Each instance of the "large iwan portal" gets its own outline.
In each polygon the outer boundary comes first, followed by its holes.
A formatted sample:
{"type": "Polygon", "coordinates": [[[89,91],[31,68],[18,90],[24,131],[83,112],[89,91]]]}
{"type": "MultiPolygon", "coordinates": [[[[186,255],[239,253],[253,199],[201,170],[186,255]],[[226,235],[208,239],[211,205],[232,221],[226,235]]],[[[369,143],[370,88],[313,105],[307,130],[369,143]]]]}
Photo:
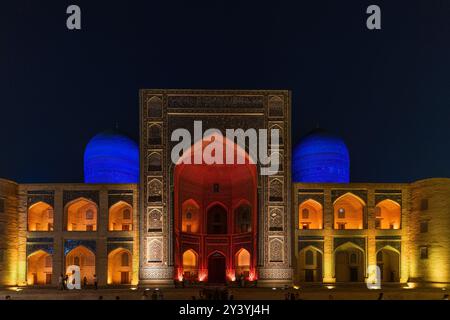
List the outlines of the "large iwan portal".
{"type": "MultiPolygon", "coordinates": [[[[235,157],[239,154],[245,156],[246,164],[188,164],[182,163],[183,157],[175,168],[174,180],[175,220],[175,276],[178,280],[203,281],[210,283],[221,283],[243,277],[254,281],[256,264],[257,196],[257,169],[255,164],[250,164],[248,154],[234,143],[235,157]]],[[[205,148],[211,140],[205,139],[192,146],[191,150],[198,147],[205,148]]],[[[187,156],[194,152],[186,152],[187,156]]]]}

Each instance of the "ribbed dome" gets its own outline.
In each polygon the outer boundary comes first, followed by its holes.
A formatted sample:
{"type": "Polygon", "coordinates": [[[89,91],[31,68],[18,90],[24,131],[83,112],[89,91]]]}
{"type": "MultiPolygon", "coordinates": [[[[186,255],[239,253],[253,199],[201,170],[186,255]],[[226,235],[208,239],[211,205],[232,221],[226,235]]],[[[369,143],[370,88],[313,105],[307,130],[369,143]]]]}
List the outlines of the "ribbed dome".
{"type": "Polygon", "coordinates": [[[327,132],[322,129],[315,129],[305,136],[294,149],[293,154],[293,182],[324,183],[348,183],[350,167],[349,153],[344,141],[340,138],[327,132]]]}
{"type": "Polygon", "coordinates": [[[124,135],[116,131],[105,131],[93,137],[86,147],[84,155],[84,177],[85,183],[103,183],[107,184],[124,183],[138,183],[139,179],[139,149],[136,142],[124,135]]]}

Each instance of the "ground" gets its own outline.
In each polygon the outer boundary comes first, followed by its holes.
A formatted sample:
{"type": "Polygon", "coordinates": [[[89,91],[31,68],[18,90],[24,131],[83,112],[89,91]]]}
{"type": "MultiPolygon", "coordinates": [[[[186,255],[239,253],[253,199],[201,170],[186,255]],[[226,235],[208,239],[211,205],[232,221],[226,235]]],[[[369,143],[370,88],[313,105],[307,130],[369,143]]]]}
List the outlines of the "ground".
{"type": "MultiPolygon", "coordinates": [[[[420,288],[408,289],[401,287],[387,287],[380,290],[369,290],[363,286],[349,286],[336,288],[318,287],[292,288],[286,289],[278,288],[275,290],[271,288],[230,288],[235,300],[285,300],[287,293],[294,293],[298,299],[307,300],[376,300],[382,291],[384,300],[442,300],[447,291],[446,289],[438,288],[420,288]]],[[[8,295],[13,300],[97,300],[101,296],[106,300],[114,300],[117,296],[122,300],[143,300],[144,291],[147,290],[148,298],[150,301],[154,288],[123,288],[111,289],[113,288],[95,290],[91,289],[65,291],[61,291],[56,289],[28,288],[4,288],[0,290],[0,300],[4,300],[8,295]]],[[[167,300],[192,300],[194,295],[198,300],[200,287],[194,288],[168,288],[160,289],[163,293],[163,298],[167,300]]],[[[215,287],[208,287],[210,289],[214,291],[215,287]]]]}

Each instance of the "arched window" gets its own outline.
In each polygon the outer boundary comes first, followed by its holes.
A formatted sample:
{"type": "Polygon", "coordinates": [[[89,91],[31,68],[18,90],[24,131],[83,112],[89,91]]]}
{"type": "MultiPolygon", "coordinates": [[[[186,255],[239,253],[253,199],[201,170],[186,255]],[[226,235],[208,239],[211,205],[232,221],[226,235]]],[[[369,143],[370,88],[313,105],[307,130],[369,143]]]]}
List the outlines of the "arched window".
{"type": "Polygon", "coordinates": [[[215,205],[208,209],[207,218],[208,219],[207,224],[207,233],[210,234],[226,234],[227,232],[227,212],[225,208],[218,204],[215,205]]]}
{"type": "Polygon", "coordinates": [[[322,205],[317,201],[312,199],[308,199],[299,205],[299,229],[323,229],[323,212],[322,205]]]}
{"type": "Polygon", "coordinates": [[[249,277],[251,262],[251,256],[248,250],[247,250],[243,248],[236,253],[235,258],[235,273],[237,277],[244,276],[245,278],[249,277]]]}
{"type": "Polygon", "coordinates": [[[88,282],[89,283],[93,283],[95,271],[95,254],[89,249],[81,245],[80,245],[70,251],[66,256],[66,268],[72,265],[76,265],[80,267],[80,274],[82,280],[85,276],[88,282]]]}
{"type": "Polygon", "coordinates": [[[198,256],[196,252],[194,250],[190,249],[185,251],[182,256],[183,274],[184,279],[188,279],[193,280],[198,277],[198,256]]]}
{"type": "Polygon", "coordinates": [[[334,203],[334,229],[363,229],[364,223],[364,216],[365,204],[363,200],[351,193],[347,193],[337,199],[334,203]]]}
{"type": "Polygon", "coordinates": [[[122,248],[117,248],[108,254],[108,275],[107,284],[131,284],[132,280],[132,255],[130,251],[126,249],[122,248]]]}
{"type": "Polygon", "coordinates": [[[390,199],[386,199],[378,203],[375,209],[375,224],[376,228],[381,229],[400,229],[401,221],[401,209],[400,205],[396,202],[390,199]]]}
{"type": "Polygon", "coordinates": [[[53,208],[45,202],[39,202],[32,205],[28,210],[28,231],[53,231],[53,208]]]}
{"type": "Polygon", "coordinates": [[[97,205],[93,202],[84,198],[80,198],[69,203],[66,208],[67,220],[67,231],[97,231],[97,205]]]}
{"type": "Polygon", "coordinates": [[[195,233],[200,232],[200,209],[196,201],[189,199],[184,202],[182,206],[181,225],[182,232],[195,233]]]}
{"type": "Polygon", "coordinates": [[[51,284],[53,270],[52,269],[52,255],[42,250],[38,250],[28,256],[27,261],[27,285],[47,285],[51,284]]]}
{"type": "Polygon", "coordinates": [[[235,233],[242,233],[251,232],[252,227],[251,224],[251,207],[248,205],[244,204],[239,206],[239,207],[235,209],[235,233]]]}
{"type": "Polygon", "coordinates": [[[120,201],[110,207],[109,212],[109,226],[108,231],[131,231],[133,228],[132,213],[132,208],[129,204],[124,201],[120,201]]]}

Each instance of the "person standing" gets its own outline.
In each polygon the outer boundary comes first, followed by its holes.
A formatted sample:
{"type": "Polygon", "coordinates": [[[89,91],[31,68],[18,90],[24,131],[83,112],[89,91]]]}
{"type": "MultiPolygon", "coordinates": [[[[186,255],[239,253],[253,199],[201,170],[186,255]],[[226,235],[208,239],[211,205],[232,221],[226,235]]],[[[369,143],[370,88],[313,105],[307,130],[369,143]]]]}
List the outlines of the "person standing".
{"type": "Polygon", "coordinates": [[[67,289],[68,276],[67,273],[64,277],[63,282],[64,289],[67,289]]]}
{"type": "Polygon", "coordinates": [[[58,278],[58,286],[59,290],[63,290],[65,289],[64,286],[64,278],[62,272],[58,278]]]}
{"type": "Polygon", "coordinates": [[[93,275],[94,287],[96,291],[98,288],[98,282],[96,274],[93,275]]]}

